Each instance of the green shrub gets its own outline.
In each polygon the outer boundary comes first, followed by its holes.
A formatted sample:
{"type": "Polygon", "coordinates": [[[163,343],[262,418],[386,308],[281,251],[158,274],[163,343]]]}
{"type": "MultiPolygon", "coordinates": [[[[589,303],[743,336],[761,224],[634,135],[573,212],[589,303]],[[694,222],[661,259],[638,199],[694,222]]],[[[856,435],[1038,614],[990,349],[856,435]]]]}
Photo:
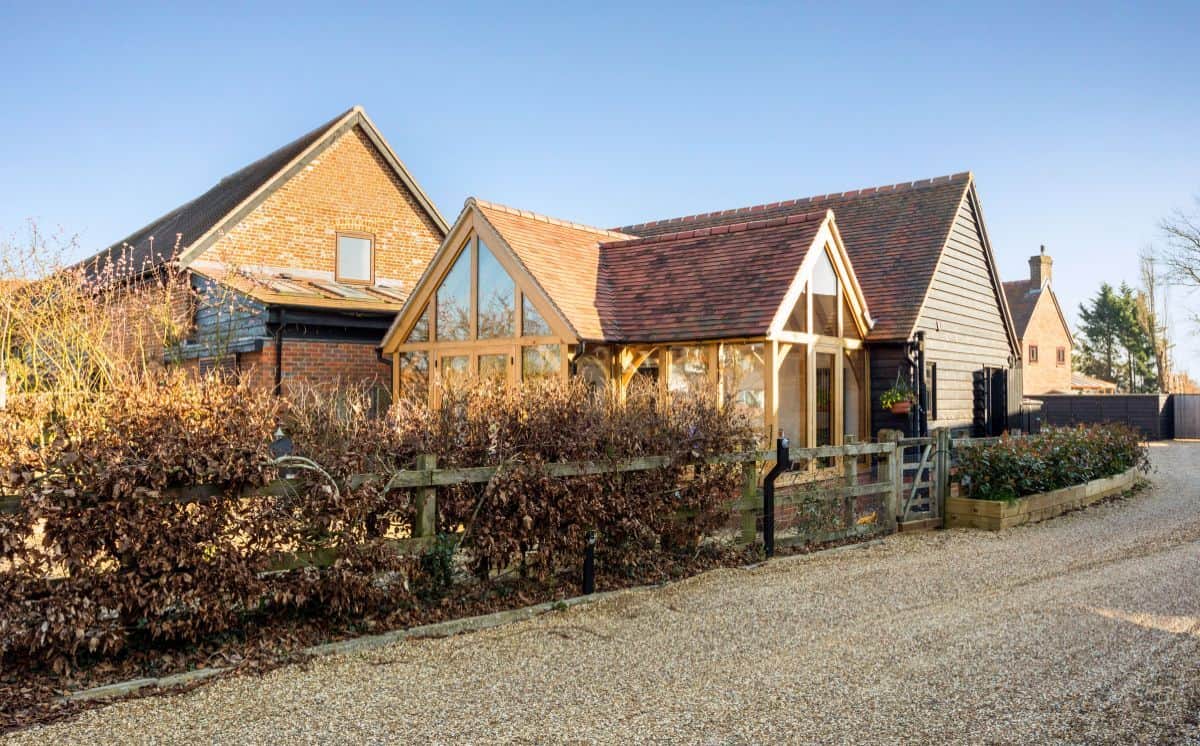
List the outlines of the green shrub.
{"type": "Polygon", "coordinates": [[[957,479],[967,496],[975,499],[1008,500],[1080,484],[1096,479],[1117,475],[1131,468],[1149,471],[1148,451],[1135,430],[1119,423],[1068,428],[1053,428],[1036,435],[1014,438],[1005,436],[999,442],[965,447],[958,452],[957,479]]]}

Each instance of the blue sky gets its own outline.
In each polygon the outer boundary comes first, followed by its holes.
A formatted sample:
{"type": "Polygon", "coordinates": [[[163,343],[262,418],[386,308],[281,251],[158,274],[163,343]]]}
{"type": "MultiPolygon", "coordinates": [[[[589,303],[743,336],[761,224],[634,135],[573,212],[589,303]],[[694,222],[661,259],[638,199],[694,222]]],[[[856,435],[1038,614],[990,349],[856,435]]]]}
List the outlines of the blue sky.
{"type": "MultiPolygon", "coordinates": [[[[1005,279],[1027,276],[1026,258],[1044,243],[1055,259],[1055,288],[1069,313],[1102,282],[1137,281],[1137,249],[1160,240],[1156,223],[1174,208],[1192,207],[1200,185],[1200,54],[1194,51],[1200,4],[953,4],[900,9],[904,5],[600,5],[584,10],[521,3],[388,5],[325,4],[188,5],[186,10],[114,4],[47,5],[0,3],[0,101],[6,114],[0,151],[0,237],[23,237],[27,220],[80,237],[81,252],[101,248],[204,190],[221,177],[356,103],[363,105],[449,221],[469,194],[603,226],[973,170],[1005,279]]],[[[1178,359],[1200,375],[1200,346],[1185,310],[1200,311],[1200,297],[1172,291],[1178,359]]]]}

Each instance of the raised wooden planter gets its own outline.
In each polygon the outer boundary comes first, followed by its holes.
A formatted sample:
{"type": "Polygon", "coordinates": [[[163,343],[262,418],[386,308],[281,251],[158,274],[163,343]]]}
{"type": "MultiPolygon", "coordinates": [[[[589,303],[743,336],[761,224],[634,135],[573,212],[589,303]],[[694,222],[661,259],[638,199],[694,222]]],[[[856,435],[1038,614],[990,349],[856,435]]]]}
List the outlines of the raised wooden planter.
{"type": "Polygon", "coordinates": [[[1049,492],[1026,496],[1011,502],[995,500],[982,500],[959,497],[948,497],[946,507],[946,526],[976,528],[987,530],[996,530],[1049,519],[1068,511],[1086,506],[1106,497],[1130,489],[1136,480],[1136,469],[1131,469],[1121,474],[1049,492]]]}

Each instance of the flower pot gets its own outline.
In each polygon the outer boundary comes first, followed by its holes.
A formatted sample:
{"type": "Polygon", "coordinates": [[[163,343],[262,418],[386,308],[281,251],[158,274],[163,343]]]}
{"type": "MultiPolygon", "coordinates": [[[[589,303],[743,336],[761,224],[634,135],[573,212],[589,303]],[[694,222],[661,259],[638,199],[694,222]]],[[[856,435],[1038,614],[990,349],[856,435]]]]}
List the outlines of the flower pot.
{"type": "Polygon", "coordinates": [[[891,409],[891,413],[899,415],[906,415],[910,412],[912,405],[911,401],[906,400],[892,404],[891,409]]]}

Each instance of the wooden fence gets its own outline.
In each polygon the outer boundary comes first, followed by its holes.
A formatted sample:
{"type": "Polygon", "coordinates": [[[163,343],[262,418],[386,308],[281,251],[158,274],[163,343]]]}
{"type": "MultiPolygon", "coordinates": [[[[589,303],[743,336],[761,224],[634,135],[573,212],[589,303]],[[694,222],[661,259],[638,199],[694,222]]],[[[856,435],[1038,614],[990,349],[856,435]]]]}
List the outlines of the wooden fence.
{"type": "MultiPolygon", "coordinates": [[[[815,544],[893,532],[899,528],[940,526],[949,492],[954,448],[997,439],[951,439],[949,430],[938,430],[928,438],[903,438],[885,433],[880,442],[788,449],[788,469],[800,478],[776,492],[775,513],[823,505],[833,524],[778,537],[779,545],[815,544]]],[[[613,460],[545,464],[546,476],[563,478],[711,464],[742,464],[743,486],[741,496],[729,505],[731,524],[736,524],[735,539],[742,543],[753,543],[758,538],[763,510],[762,475],[777,458],[776,450],[729,453],[700,459],[648,456],[613,460]]],[[[358,474],[345,482],[351,489],[370,481],[385,481],[388,489],[414,489],[415,516],[410,537],[393,541],[398,552],[417,552],[430,544],[436,535],[437,490],[450,485],[489,482],[503,466],[439,468],[435,455],[418,456],[415,468],[386,474],[358,474]]],[[[217,488],[207,485],[164,490],[164,498],[200,504],[217,493],[217,488]]],[[[289,556],[280,567],[329,564],[335,557],[332,551],[289,556]]],[[[296,489],[291,481],[283,478],[241,496],[287,495],[296,489]]],[[[0,512],[18,512],[21,506],[20,497],[0,496],[0,512]]]]}

